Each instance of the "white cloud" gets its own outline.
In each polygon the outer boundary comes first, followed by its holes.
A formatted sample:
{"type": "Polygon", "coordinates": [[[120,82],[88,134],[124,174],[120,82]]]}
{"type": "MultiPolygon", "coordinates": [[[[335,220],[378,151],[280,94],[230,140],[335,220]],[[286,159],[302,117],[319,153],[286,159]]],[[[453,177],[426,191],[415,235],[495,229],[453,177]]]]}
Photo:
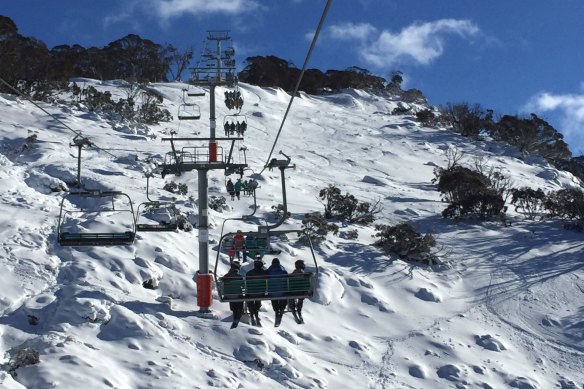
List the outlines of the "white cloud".
{"type": "Polygon", "coordinates": [[[366,23],[355,24],[353,23],[344,23],[340,24],[334,25],[329,28],[329,34],[333,39],[346,40],[357,40],[364,41],[367,39],[373,34],[377,32],[376,28],[370,24],[366,23]]]}
{"type": "Polygon", "coordinates": [[[562,95],[545,92],[541,92],[530,99],[526,105],[522,107],[522,111],[529,112],[533,112],[539,115],[541,113],[559,113],[560,127],[559,131],[563,134],[567,143],[571,146],[584,147],[584,94],[566,94],[562,95]]]}
{"type": "Polygon", "coordinates": [[[198,15],[220,13],[230,14],[245,13],[257,8],[259,5],[257,1],[253,0],[223,0],[219,1],[199,0],[157,0],[143,3],[149,3],[148,7],[163,19],[167,19],[188,14],[196,16],[198,15]]]}
{"type": "Polygon", "coordinates": [[[336,25],[329,28],[328,35],[334,39],[352,39],[358,41],[357,50],[362,59],[369,64],[381,68],[386,68],[397,62],[413,62],[419,64],[428,64],[443,54],[444,50],[444,42],[447,35],[456,35],[463,38],[475,36],[480,32],[480,28],[468,20],[442,19],[437,21],[422,23],[415,23],[402,29],[398,34],[384,29],[377,36],[378,30],[369,24],[356,24],[348,23],[336,25]]]}
{"type": "Polygon", "coordinates": [[[185,15],[198,17],[213,14],[220,14],[235,15],[244,14],[256,10],[260,7],[259,1],[255,0],[152,0],[133,0],[124,2],[120,4],[122,8],[118,10],[116,14],[107,17],[105,21],[106,25],[113,23],[131,20],[140,12],[151,15],[159,19],[162,24],[166,24],[171,19],[185,15]]]}

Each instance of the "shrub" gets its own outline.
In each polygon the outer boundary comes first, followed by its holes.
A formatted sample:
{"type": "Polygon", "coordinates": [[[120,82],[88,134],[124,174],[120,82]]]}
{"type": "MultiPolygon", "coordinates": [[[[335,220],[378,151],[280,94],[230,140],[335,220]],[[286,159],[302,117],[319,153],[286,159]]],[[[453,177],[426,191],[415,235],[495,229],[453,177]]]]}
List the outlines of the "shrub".
{"type": "Polygon", "coordinates": [[[224,196],[209,196],[208,204],[209,208],[213,209],[214,210],[220,212],[225,209],[226,209],[227,205],[226,204],[226,200],[224,196]]]}
{"type": "Polygon", "coordinates": [[[459,218],[472,215],[476,216],[481,220],[486,220],[493,216],[498,216],[503,210],[505,202],[503,195],[508,185],[503,175],[497,175],[493,174],[490,178],[481,173],[462,166],[455,165],[448,169],[440,169],[435,171],[436,177],[438,181],[438,189],[442,194],[444,199],[451,203],[442,213],[442,216],[446,218],[459,218]]]}
{"type": "Polygon", "coordinates": [[[444,169],[436,170],[435,173],[438,184],[438,189],[442,194],[444,200],[448,202],[459,202],[471,193],[478,193],[486,189],[488,181],[486,177],[481,173],[459,165],[455,165],[449,169],[444,169]]]}
{"type": "Polygon", "coordinates": [[[188,232],[192,231],[194,229],[193,225],[189,222],[188,217],[188,215],[185,215],[181,213],[180,213],[176,215],[176,216],[178,228],[183,231],[188,232]]]}
{"type": "Polygon", "coordinates": [[[375,221],[375,215],[381,212],[380,200],[373,204],[366,202],[361,202],[351,194],[347,193],[342,196],[340,189],[333,185],[330,185],[326,188],[322,189],[319,193],[319,197],[325,201],[325,217],[328,218],[336,217],[340,220],[352,223],[367,225],[375,221]]]}
{"type": "Polygon", "coordinates": [[[438,121],[437,117],[436,116],[432,110],[428,109],[426,109],[416,112],[416,117],[419,122],[423,125],[431,127],[437,125],[438,121]]]}
{"type": "Polygon", "coordinates": [[[584,193],[578,189],[571,188],[569,189],[563,189],[550,193],[545,201],[544,208],[549,212],[551,216],[555,216],[563,218],[584,220],[584,193]]]}
{"type": "Polygon", "coordinates": [[[467,137],[477,138],[482,131],[489,131],[493,125],[493,110],[485,110],[478,104],[471,105],[467,103],[452,104],[448,103],[447,106],[442,108],[444,118],[452,125],[453,131],[467,137]]]}
{"type": "Polygon", "coordinates": [[[411,113],[411,108],[406,106],[402,106],[400,105],[392,110],[391,114],[394,115],[406,115],[411,113]]]}
{"type": "Polygon", "coordinates": [[[395,226],[384,225],[380,224],[375,226],[376,233],[373,237],[379,238],[374,244],[379,246],[397,255],[404,260],[432,263],[435,256],[431,253],[431,249],[437,244],[432,234],[423,235],[415,230],[413,226],[406,221],[395,226]]]}
{"type": "MultiPolygon", "coordinates": [[[[277,219],[281,219],[283,214],[284,208],[283,204],[278,204],[277,206],[273,206],[271,207],[274,213],[274,217],[277,219]]],[[[287,218],[291,216],[291,212],[287,212],[286,217],[287,218]]]]}
{"type": "Polygon", "coordinates": [[[186,184],[180,183],[178,184],[173,181],[172,181],[168,183],[167,183],[163,186],[163,190],[165,190],[171,193],[175,194],[179,194],[186,195],[188,191],[188,188],[186,184]]]}
{"type": "MultiPolygon", "coordinates": [[[[302,223],[302,230],[305,234],[309,236],[311,240],[318,241],[324,239],[329,232],[333,233],[333,235],[338,235],[338,226],[332,223],[328,223],[323,215],[319,212],[314,212],[316,213],[305,214],[302,223]]],[[[303,235],[299,233],[299,237],[303,235]]]]}
{"type": "Polygon", "coordinates": [[[339,236],[344,239],[350,240],[354,240],[358,239],[359,234],[357,229],[351,229],[353,230],[344,231],[340,232],[339,236]]]}
{"type": "Polygon", "coordinates": [[[544,205],[546,201],[546,196],[542,189],[535,190],[528,187],[523,187],[518,189],[513,189],[512,194],[511,204],[515,206],[515,211],[525,213],[529,219],[533,219],[544,210],[544,205]]]}
{"type": "Polygon", "coordinates": [[[19,368],[40,363],[40,353],[36,350],[32,348],[28,347],[23,347],[25,348],[20,348],[11,352],[10,359],[8,363],[8,371],[13,377],[17,376],[16,370],[19,368]]]}
{"type": "Polygon", "coordinates": [[[479,192],[468,194],[458,201],[450,204],[442,213],[442,217],[456,219],[465,217],[471,215],[477,216],[481,220],[487,220],[492,217],[500,215],[503,211],[505,202],[501,195],[492,189],[486,189],[479,192]]]}

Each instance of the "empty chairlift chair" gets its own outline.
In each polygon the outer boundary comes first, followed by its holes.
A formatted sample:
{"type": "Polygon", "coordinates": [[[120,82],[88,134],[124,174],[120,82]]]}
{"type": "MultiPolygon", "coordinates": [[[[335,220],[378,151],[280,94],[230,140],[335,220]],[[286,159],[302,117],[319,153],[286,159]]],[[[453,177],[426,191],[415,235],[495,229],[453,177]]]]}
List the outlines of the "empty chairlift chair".
{"type": "Polygon", "coordinates": [[[62,246],[109,246],[128,245],[134,243],[136,228],[133,207],[130,197],[123,192],[115,191],[96,191],[87,191],[71,192],[62,198],[60,209],[57,232],[58,243],[62,246]]]}

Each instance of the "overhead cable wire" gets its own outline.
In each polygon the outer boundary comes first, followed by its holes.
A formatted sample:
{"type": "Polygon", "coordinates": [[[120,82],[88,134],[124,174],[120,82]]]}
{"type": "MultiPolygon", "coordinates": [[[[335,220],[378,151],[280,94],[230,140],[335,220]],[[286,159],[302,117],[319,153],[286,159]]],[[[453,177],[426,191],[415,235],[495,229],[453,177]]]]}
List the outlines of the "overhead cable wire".
{"type": "Polygon", "coordinates": [[[298,92],[299,88],[313,50],[316,44],[318,37],[323,26],[329,8],[333,0],[327,0],[326,4],[320,19],[319,23],[315,32],[309,49],[306,56],[302,69],[291,97],[288,105],[272,147],[269,154],[264,167],[259,174],[263,172],[268,165],[271,157],[276,146],[278,140],[291,107],[295,97],[298,92]]]}
{"type": "MultiPolygon", "coordinates": [[[[20,97],[25,99],[34,105],[46,114],[55,120],[59,123],[64,127],[72,132],[79,137],[84,137],[82,133],[73,129],[57,117],[46,110],[26,95],[18,90],[7,82],[2,78],[0,76],[0,82],[8,88],[14,92],[20,97]]],[[[104,149],[99,147],[92,142],[90,142],[92,147],[96,148],[97,150],[102,151],[111,156],[116,158],[116,155],[110,153],[104,149]]]]}

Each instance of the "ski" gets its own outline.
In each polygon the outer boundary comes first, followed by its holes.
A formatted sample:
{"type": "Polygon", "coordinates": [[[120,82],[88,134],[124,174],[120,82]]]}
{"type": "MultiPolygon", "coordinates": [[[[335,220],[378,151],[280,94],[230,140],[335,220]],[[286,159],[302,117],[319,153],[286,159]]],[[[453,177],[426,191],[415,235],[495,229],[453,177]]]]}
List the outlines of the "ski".
{"type": "Polygon", "coordinates": [[[297,324],[303,324],[303,322],[300,316],[299,315],[296,311],[292,311],[294,318],[297,324]]]}
{"type": "Polygon", "coordinates": [[[301,312],[298,312],[298,317],[300,321],[299,320],[299,324],[304,324],[304,322],[301,312]]]}

